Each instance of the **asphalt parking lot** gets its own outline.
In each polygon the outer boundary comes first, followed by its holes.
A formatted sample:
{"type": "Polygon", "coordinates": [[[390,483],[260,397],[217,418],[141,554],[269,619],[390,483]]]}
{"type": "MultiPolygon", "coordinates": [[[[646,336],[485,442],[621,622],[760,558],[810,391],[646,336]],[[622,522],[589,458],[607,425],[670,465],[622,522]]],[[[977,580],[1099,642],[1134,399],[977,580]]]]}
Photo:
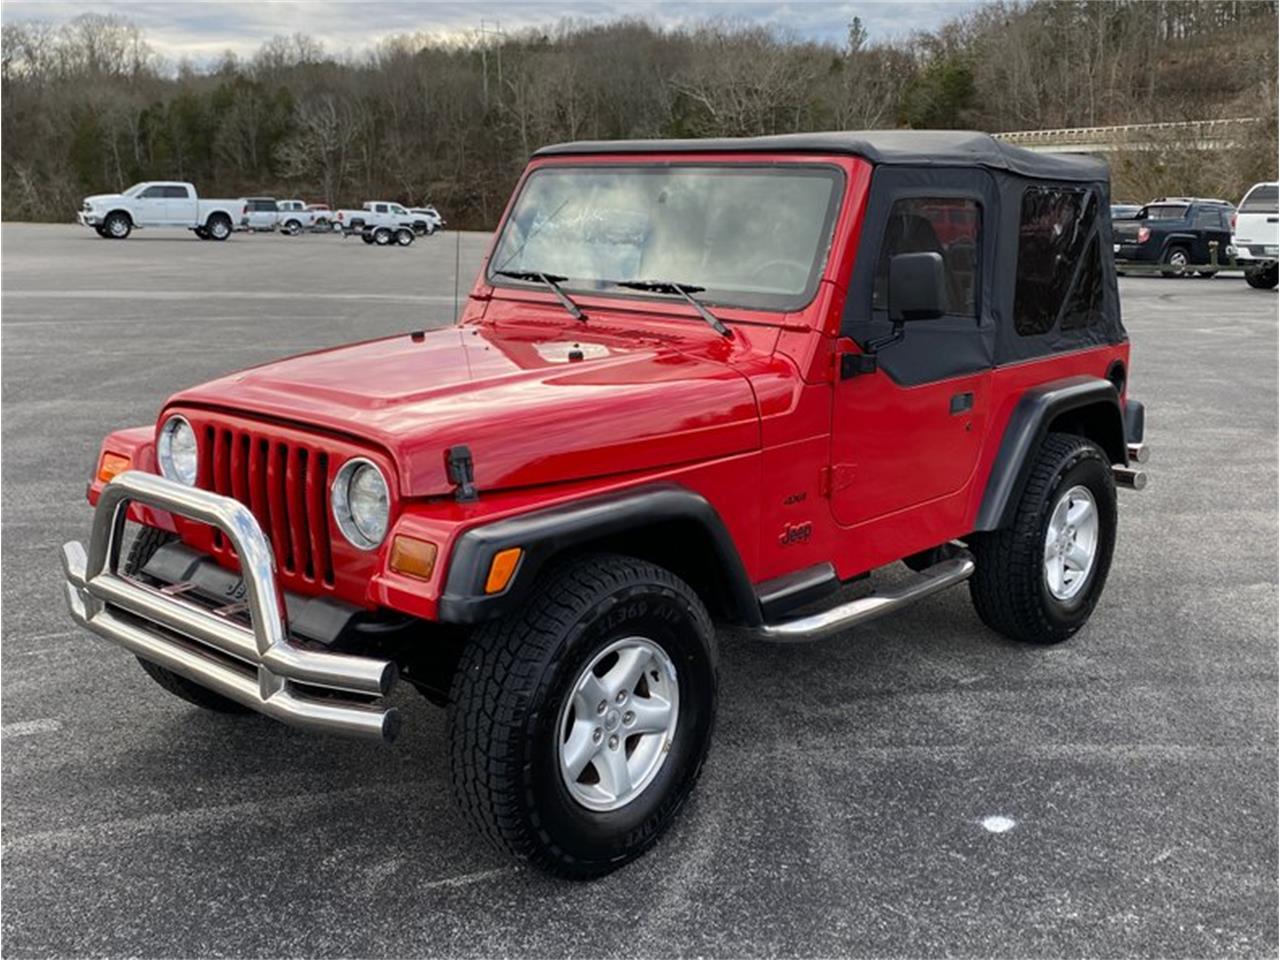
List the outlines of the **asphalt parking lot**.
{"type": "MultiPolygon", "coordinates": [[[[962,587],[836,640],[781,650],[722,635],[722,706],[715,744],[694,800],[660,846],[636,863],[592,885],[565,884],[517,867],[476,840],[449,801],[442,712],[401,686],[406,732],[389,748],[304,734],[261,719],[230,719],[192,709],[158,689],[126,654],[72,627],[61,600],[57,546],[89,530],[83,493],[102,435],[117,427],[151,422],[168,392],[252,363],[349,340],[450,322],[456,235],[443,233],[401,251],[327,237],[237,236],[223,245],[153,230],[116,243],[70,226],[4,225],[2,232],[3,526],[2,748],[3,950],[7,956],[556,955],[1275,956],[1277,937],[1277,297],[1228,276],[1207,280],[1121,279],[1124,318],[1133,342],[1132,392],[1147,403],[1152,482],[1144,494],[1122,493],[1120,539],[1108,588],[1089,627],[1064,647],[1028,650],[1002,641],[981,626],[962,587]]],[[[464,297],[487,238],[473,233],[459,245],[464,297]]]]}

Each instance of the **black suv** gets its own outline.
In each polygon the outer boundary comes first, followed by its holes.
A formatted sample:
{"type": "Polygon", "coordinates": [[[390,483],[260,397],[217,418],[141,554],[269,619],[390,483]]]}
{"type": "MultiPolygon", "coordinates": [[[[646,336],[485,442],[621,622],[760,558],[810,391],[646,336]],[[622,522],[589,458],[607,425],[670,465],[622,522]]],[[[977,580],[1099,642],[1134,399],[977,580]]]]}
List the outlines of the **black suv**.
{"type": "MultiPolygon", "coordinates": [[[[1165,276],[1177,276],[1189,273],[1191,269],[1211,264],[1210,242],[1217,242],[1217,262],[1224,267],[1230,264],[1225,252],[1231,241],[1231,216],[1235,208],[1225,200],[1190,198],[1165,198],[1147,203],[1133,218],[1112,222],[1114,252],[1118,267],[1122,272],[1126,264],[1163,264],[1168,267],[1160,272],[1165,276]]],[[[1200,276],[1213,276],[1216,270],[1199,269],[1200,276]]]]}

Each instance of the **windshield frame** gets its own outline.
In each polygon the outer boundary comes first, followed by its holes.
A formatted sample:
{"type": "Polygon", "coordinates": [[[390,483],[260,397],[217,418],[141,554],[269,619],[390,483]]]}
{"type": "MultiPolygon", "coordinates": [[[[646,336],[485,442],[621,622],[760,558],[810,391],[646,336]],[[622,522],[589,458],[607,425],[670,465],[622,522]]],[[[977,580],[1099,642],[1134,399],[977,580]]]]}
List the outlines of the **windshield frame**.
{"type": "MultiPolygon", "coordinates": [[[[679,168],[749,170],[782,175],[796,171],[807,173],[819,172],[830,177],[833,187],[821,228],[819,253],[805,288],[792,301],[777,303],[752,302],[752,294],[726,298],[708,293],[699,293],[698,298],[704,305],[725,309],[777,314],[798,313],[812,304],[830,267],[832,254],[836,246],[836,228],[848,189],[849,174],[841,164],[825,159],[742,160],[712,157],[700,157],[674,161],[638,156],[593,158],[567,162],[562,160],[536,164],[527,170],[510,202],[497,231],[485,267],[484,279],[490,286],[525,293],[536,287],[495,274],[503,265],[495,262],[512,218],[530,181],[542,171],[568,171],[589,173],[605,170],[651,170],[661,172],[679,168]]],[[[676,294],[626,290],[605,282],[582,283],[582,278],[570,278],[560,284],[562,289],[582,297],[670,303],[683,300],[676,294]]],[[[697,284],[701,278],[689,276],[639,279],[658,279],[697,284]]]]}

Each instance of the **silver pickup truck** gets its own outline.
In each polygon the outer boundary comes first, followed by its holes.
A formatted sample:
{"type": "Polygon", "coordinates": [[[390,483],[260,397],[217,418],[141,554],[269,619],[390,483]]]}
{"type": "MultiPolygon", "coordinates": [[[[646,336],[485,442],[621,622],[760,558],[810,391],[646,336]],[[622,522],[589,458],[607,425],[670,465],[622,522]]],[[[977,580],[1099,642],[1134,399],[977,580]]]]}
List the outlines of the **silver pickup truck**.
{"type": "Polygon", "coordinates": [[[200,200],[191,182],[153,181],[137,183],[121,193],[95,195],[85,198],[77,216],[79,222],[94,229],[100,236],[110,239],[126,239],[135,228],[154,227],[184,227],[194,231],[201,239],[224,240],[231,234],[242,204],[238,199],[200,200]]]}

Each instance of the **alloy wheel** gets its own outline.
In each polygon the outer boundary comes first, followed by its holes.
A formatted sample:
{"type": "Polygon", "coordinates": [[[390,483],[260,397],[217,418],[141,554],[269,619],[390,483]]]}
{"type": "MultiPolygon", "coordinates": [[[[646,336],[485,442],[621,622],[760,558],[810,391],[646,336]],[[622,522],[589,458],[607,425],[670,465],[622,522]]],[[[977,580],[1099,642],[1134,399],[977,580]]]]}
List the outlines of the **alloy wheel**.
{"type": "Polygon", "coordinates": [[[1051,514],[1046,533],[1043,556],[1045,582],[1050,594],[1057,600],[1064,602],[1074,599],[1082,590],[1092,572],[1099,545],[1099,528],[1098,509],[1093,495],[1086,486],[1078,485],[1069,489],[1060,497],[1051,514]]]}
{"type": "Polygon", "coordinates": [[[574,801],[595,811],[617,810],[632,801],[653,781],[666,760],[679,718],[679,684],[673,660],[656,644],[644,637],[630,637],[614,642],[597,654],[579,675],[559,714],[557,752],[562,779],[574,801]]]}

